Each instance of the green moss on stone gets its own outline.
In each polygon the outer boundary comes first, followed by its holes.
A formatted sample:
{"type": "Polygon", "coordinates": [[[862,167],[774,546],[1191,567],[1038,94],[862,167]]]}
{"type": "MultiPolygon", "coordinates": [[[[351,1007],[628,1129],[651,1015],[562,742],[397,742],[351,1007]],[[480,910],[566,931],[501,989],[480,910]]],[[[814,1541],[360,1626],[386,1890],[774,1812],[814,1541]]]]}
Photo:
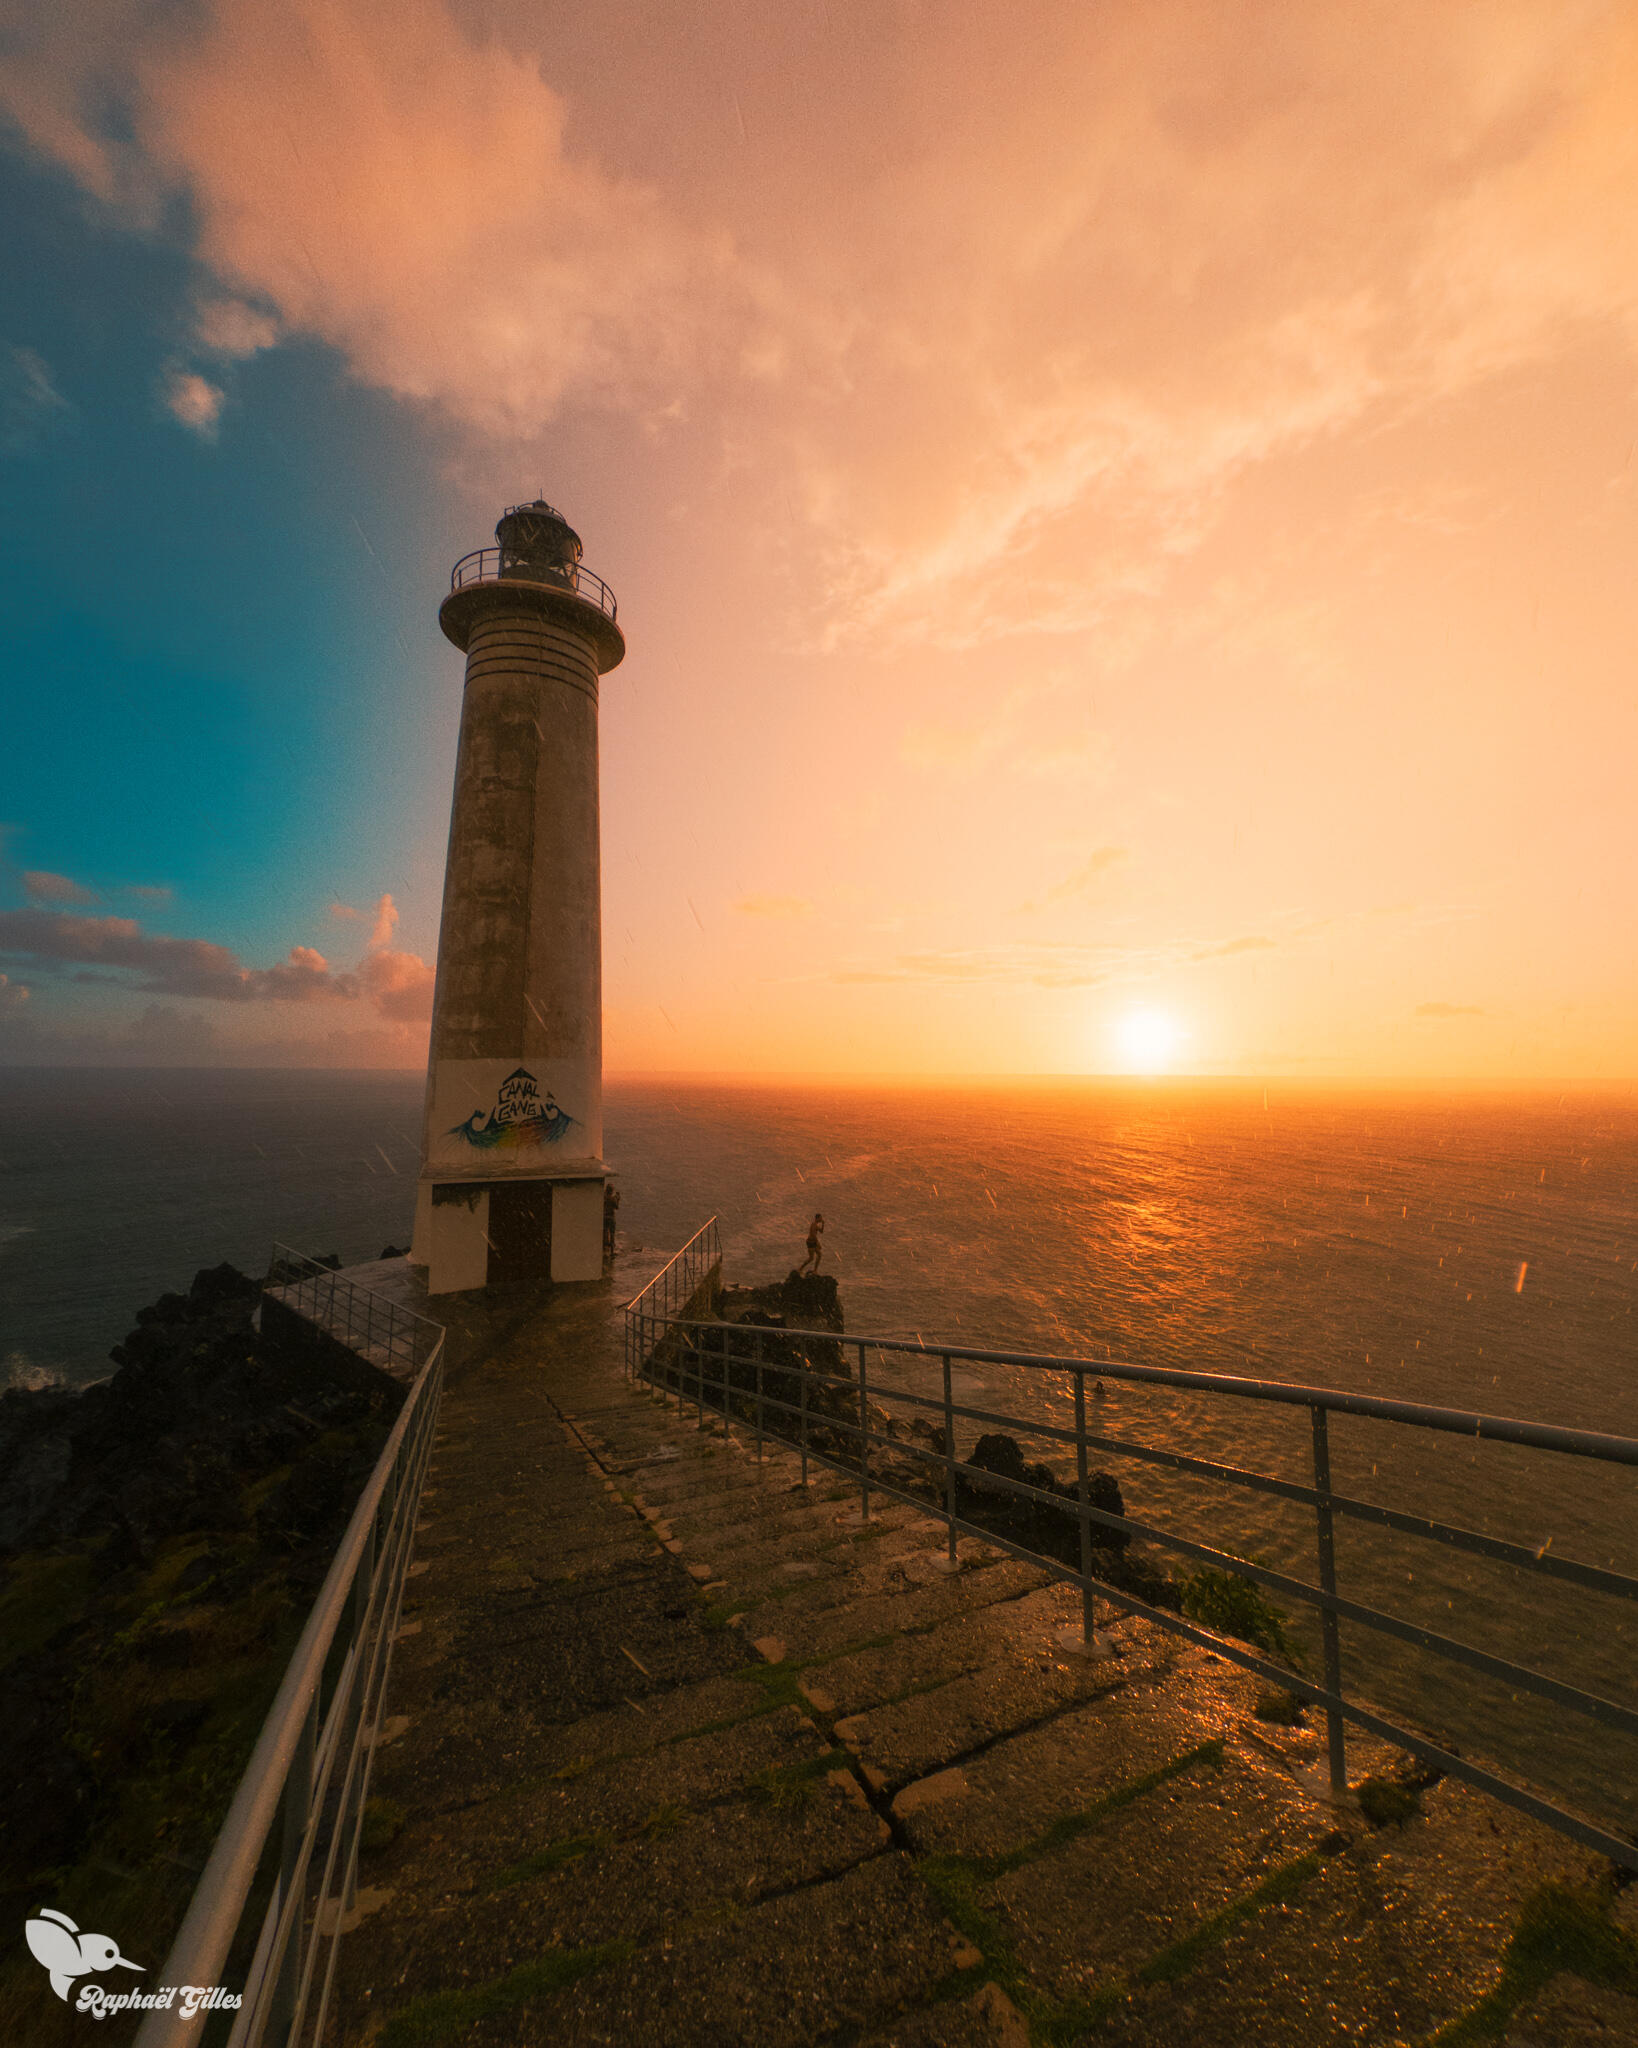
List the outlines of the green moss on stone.
{"type": "Polygon", "coordinates": [[[1302,1660],[1286,1633],[1284,1613],[1267,1600],[1254,1582],[1231,1572],[1203,1568],[1182,1581],[1182,1609],[1186,1616],[1219,1633],[1252,1644],[1294,1666],[1302,1660]]]}
{"type": "Polygon", "coordinates": [[[636,1953],[633,1943],[621,1940],[583,1948],[559,1948],[481,1986],[435,1993],[411,2001],[390,2018],[378,2037],[379,2048],[438,2048],[438,2044],[462,2040],[478,2022],[559,1992],[601,1971],[627,1961],[636,1953]]]}
{"type": "Polygon", "coordinates": [[[1612,1889],[1576,1888],[1551,1882],[1538,1889],[1526,1900],[1503,1954],[1501,1980],[1485,1998],[1437,2032],[1428,2048],[1477,2048],[1504,2036],[1516,2012],[1537,1997],[1553,1977],[1565,1971],[1601,1987],[1638,1997],[1638,1941],[1611,1920],[1612,1889]]]}
{"type": "Polygon", "coordinates": [[[383,1852],[399,1835],[408,1817],[405,1809],[397,1802],[382,1796],[367,1800],[363,1812],[360,1833],[360,1850],[368,1855],[383,1852]]]}

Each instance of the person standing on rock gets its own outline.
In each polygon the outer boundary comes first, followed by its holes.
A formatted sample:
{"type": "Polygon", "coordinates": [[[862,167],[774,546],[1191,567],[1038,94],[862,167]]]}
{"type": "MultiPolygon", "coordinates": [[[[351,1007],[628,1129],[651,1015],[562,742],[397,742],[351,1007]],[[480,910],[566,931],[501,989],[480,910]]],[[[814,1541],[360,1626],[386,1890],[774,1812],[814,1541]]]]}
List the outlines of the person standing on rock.
{"type": "Polygon", "coordinates": [[[810,1224],[806,1242],[806,1258],[798,1271],[800,1275],[817,1274],[821,1253],[821,1240],[825,1227],[823,1215],[816,1212],[810,1224]]]}

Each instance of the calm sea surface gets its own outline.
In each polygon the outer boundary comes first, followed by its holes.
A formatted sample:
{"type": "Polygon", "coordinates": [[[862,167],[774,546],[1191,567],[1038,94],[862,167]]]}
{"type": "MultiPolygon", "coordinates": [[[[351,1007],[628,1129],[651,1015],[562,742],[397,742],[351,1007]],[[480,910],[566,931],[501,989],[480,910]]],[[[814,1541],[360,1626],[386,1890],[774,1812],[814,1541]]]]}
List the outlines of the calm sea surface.
{"type": "MultiPolygon", "coordinates": [[[[825,1267],[840,1279],[849,1328],[1329,1386],[1638,1435],[1638,1097],[1334,1093],[1286,1085],[1170,1082],[832,1088],[610,1085],[605,1145],[623,1180],[622,1234],[631,1242],[671,1249],[714,1212],[721,1217],[729,1278],[767,1280],[797,1264],[811,1211],[827,1216],[825,1267]]],[[[418,1077],[367,1074],[0,1071],[0,1361],[11,1384],[98,1378],[137,1307],[223,1259],[259,1272],[272,1239],[357,1261],[409,1240],[422,1088],[418,1077]]],[[[1337,1487],[1621,1570],[1638,1570],[1638,1474],[1344,1418],[1332,1425],[1337,1487]]],[[[1630,1604],[1555,1586],[1550,1596],[1506,1569],[1345,1524],[1339,1535],[1343,1592],[1393,1602],[1420,1621],[1635,1702],[1638,1643],[1630,1604]]],[[[1561,1720],[1481,1679],[1451,1681],[1419,1655],[1350,1629],[1345,1648],[1385,1702],[1445,1727],[1453,1714],[1489,1754],[1554,1752],[1571,1794],[1633,1823],[1638,1746],[1619,1736],[1564,1742],[1561,1720]]],[[[1102,1431],[1301,1479],[1309,1457],[1307,1411],[1110,1383],[1102,1431]]],[[[1309,1576],[1312,1519],[1266,1497],[1172,1476],[1108,1452],[1134,1515],[1309,1576]]],[[[958,1374],[959,1397],[1051,1423],[1070,1415],[1068,1378],[986,1364],[958,1374]]]]}

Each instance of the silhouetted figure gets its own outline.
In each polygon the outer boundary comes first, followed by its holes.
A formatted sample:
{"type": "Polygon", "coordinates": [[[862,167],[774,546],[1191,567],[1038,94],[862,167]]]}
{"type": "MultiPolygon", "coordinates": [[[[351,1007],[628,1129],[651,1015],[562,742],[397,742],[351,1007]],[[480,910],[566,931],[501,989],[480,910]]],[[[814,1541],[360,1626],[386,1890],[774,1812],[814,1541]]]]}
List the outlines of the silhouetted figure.
{"type": "Polygon", "coordinates": [[[605,1182],[603,1197],[603,1256],[606,1263],[612,1261],[615,1255],[616,1243],[616,1220],[621,1198],[619,1192],[611,1183],[605,1182]]]}
{"type": "Polygon", "coordinates": [[[806,1242],[807,1256],[798,1271],[803,1275],[818,1272],[821,1253],[821,1240],[825,1227],[823,1215],[816,1212],[810,1224],[806,1242]]]}

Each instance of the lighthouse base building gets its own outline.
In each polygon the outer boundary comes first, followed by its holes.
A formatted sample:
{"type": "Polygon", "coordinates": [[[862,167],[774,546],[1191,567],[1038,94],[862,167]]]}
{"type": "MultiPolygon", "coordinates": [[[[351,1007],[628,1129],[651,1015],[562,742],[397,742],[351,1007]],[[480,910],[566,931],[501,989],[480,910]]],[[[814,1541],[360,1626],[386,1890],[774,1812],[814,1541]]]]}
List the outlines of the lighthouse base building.
{"type": "Polygon", "coordinates": [[[561,514],[541,501],[509,510],[497,527],[497,545],[462,558],[440,610],[441,630],[467,657],[434,1003],[422,1165],[411,1257],[426,1267],[428,1294],[533,1282],[594,1280],[603,1274],[605,1164],[602,1157],[598,686],[626,651],[611,591],[580,564],[580,541],[561,514]]]}

